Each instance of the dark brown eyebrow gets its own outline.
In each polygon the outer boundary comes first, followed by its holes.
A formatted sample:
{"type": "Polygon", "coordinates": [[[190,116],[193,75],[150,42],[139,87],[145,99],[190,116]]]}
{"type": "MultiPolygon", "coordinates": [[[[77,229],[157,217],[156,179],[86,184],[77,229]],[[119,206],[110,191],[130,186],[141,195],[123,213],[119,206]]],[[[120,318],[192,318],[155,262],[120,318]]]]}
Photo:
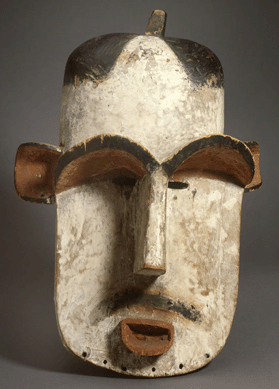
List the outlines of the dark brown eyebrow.
{"type": "Polygon", "coordinates": [[[114,177],[118,174],[140,180],[146,173],[152,174],[161,165],[170,179],[175,179],[175,174],[183,174],[190,170],[211,172],[223,175],[245,188],[245,191],[251,191],[261,187],[261,178],[259,164],[259,145],[255,142],[242,142],[227,135],[213,135],[198,139],[188,144],[161,164],[147,149],[132,140],[116,135],[107,135],[100,135],[80,143],[63,154],[61,148],[44,144],[32,143],[23,144],[18,148],[15,167],[15,186],[19,197],[26,201],[50,204],[55,202],[55,193],[59,193],[75,185],[81,185],[91,180],[114,177]]]}
{"type": "MultiPolygon", "coordinates": [[[[238,184],[244,187],[252,182],[255,171],[255,162],[251,151],[245,143],[227,135],[213,135],[197,139],[183,147],[176,153],[161,164],[155,158],[148,150],[141,145],[127,138],[116,135],[99,135],[75,146],[63,154],[58,162],[56,170],[56,183],[64,169],[74,161],[80,158],[80,163],[86,160],[85,155],[88,155],[87,159],[89,162],[89,154],[93,156],[103,151],[103,157],[116,160],[122,155],[117,153],[111,154],[104,152],[110,150],[117,150],[130,156],[131,160],[135,157],[134,166],[138,163],[138,167],[142,163],[146,168],[147,172],[151,173],[161,165],[170,178],[174,173],[189,170],[199,170],[210,171],[219,174],[223,174],[238,184]]],[[[253,190],[254,186],[248,189],[253,190]]],[[[63,190],[60,187],[59,192],[63,190]]]]}
{"type": "Polygon", "coordinates": [[[59,160],[57,165],[56,172],[56,181],[59,176],[62,170],[70,163],[74,160],[90,152],[92,152],[106,149],[117,150],[122,150],[127,152],[135,157],[145,165],[148,171],[153,171],[159,167],[159,163],[152,155],[148,150],[139,144],[127,138],[116,135],[99,135],[95,137],[80,143],[76,145],[64,153],[59,160]]]}
{"type": "Polygon", "coordinates": [[[252,182],[255,171],[255,162],[252,154],[249,148],[245,143],[238,140],[227,135],[212,135],[195,140],[184,147],[162,164],[169,177],[178,172],[190,170],[196,170],[209,171],[231,177],[235,182],[244,187],[252,182]]]}
{"type": "Polygon", "coordinates": [[[56,192],[58,193],[72,186],[79,185],[86,182],[86,177],[97,177],[110,171],[126,171],[139,178],[149,172],[150,173],[155,170],[160,166],[159,162],[155,159],[149,151],[139,144],[127,138],[122,137],[118,135],[99,135],[74,146],[63,154],[59,160],[56,169],[55,181],[56,187],[56,192]]]}

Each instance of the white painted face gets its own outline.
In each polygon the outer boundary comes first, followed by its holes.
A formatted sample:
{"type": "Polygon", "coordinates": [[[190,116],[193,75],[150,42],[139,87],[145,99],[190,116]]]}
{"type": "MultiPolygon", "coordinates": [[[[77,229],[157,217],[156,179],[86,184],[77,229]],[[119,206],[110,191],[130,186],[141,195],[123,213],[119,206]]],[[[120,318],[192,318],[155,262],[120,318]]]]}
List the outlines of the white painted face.
{"type": "Polygon", "coordinates": [[[63,88],[59,147],[32,143],[21,145],[18,150],[15,171],[16,191],[23,200],[49,204],[57,203],[56,307],[58,323],[64,344],[76,355],[96,365],[120,372],[140,376],[161,376],[187,373],[203,366],[216,356],[224,345],[230,330],[235,310],[238,286],[240,215],[243,189],[253,190],[261,185],[259,170],[259,149],[255,142],[244,143],[224,135],[224,96],[222,67],[216,56],[208,49],[194,42],[163,37],[165,12],[155,11],[155,19],[162,18],[162,24],[150,20],[145,36],[112,34],[87,41],[72,53],[67,63],[63,88]]]}
{"type": "Polygon", "coordinates": [[[157,171],[156,182],[150,186],[151,204],[149,195],[144,201],[140,195],[144,179],[129,187],[107,180],[71,188],[57,195],[57,275],[56,298],[58,323],[64,342],[71,351],[90,362],[120,372],[137,375],[158,376],[181,374],[200,368],[214,358],[223,346],[229,333],[235,311],[238,285],[238,273],[240,216],[243,188],[237,185],[212,176],[189,173],[183,177],[184,187],[180,189],[167,188],[164,173],[157,171]],[[121,321],[128,318],[159,320],[174,325],[173,344],[168,351],[158,356],[141,356],[129,350],[121,339],[121,321]],[[135,267],[141,249],[140,259],[145,263],[150,262],[150,252],[156,256],[152,269],[139,274],[135,267]],[[152,200],[160,204],[160,198],[163,203],[156,216],[156,207],[152,209],[152,200]],[[158,240],[165,246],[156,249],[155,232],[158,240]],[[138,242],[145,244],[152,250],[142,250],[138,242]],[[144,213],[149,221],[148,228],[143,225],[144,213]],[[165,262],[166,271],[162,273],[162,262],[165,262]],[[160,275],[156,275],[156,266],[160,275]]]}
{"type": "Polygon", "coordinates": [[[99,83],[92,77],[82,82],[76,76],[74,84],[64,85],[62,99],[60,135],[60,142],[63,146],[64,152],[79,143],[96,135],[105,134],[119,135],[132,139],[148,149],[158,160],[163,161],[191,141],[200,137],[213,134],[222,134],[224,130],[224,87],[212,87],[210,76],[204,86],[193,85],[190,75],[185,71],[185,67],[177,57],[171,48],[162,39],[152,36],[137,36],[129,41],[124,47],[116,62],[106,78],[99,83]]]}
{"type": "MultiPolygon", "coordinates": [[[[60,135],[60,142],[63,153],[57,168],[63,177],[56,187],[57,219],[57,252],[56,301],[58,322],[65,345],[77,355],[92,363],[123,373],[146,376],[159,376],[181,374],[200,368],[214,358],[224,345],[230,330],[236,305],[238,278],[240,216],[243,187],[252,180],[253,158],[247,146],[232,138],[224,136],[224,95],[221,66],[216,57],[208,49],[189,41],[189,55],[182,63],[175,52],[172,39],[166,40],[153,36],[136,36],[126,42],[109,71],[101,77],[98,63],[100,52],[96,54],[96,64],[92,59],[97,51],[95,41],[81,46],[69,58],[63,90],[60,135]],[[116,169],[129,169],[129,160],[133,165],[129,172],[140,171],[138,180],[115,177],[116,169]],[[220,172],[241,180],[241,187],[213,173],[203,173],[204,169],[215,172],[220,172]],[[87,55],[91,65],[83,69],[82,55],[87,55]],[[79,173],[78,157],[85,162],[86,168],[79,173]],[[167,173],[166,169],[175,158],[175,169],[167,173]],[[246,181],[241,179],[243,170],[250,177],[246,181]],[[201,60],[207,69],[196,69],[201,60]],[[158,332],[154,320],[163,323],[158,332]],[[172,183],[174,170],[179,183],[172,183]],[[197,66],[192,69],[189,64],[196,60],[197,66]],[[194,155],[189,169],[188,158],[194,155]],[[101,179],[96,178],[102,166],[101,179]],[[83,178],[94,177],[94,183],[83,178]],[[113,179],[107,174],[114,169],[113,179]],[[79,66],[84,70],[73,73],[79,66]]],[[[108,37],[105,54],[114,47],[108,37]]]]}

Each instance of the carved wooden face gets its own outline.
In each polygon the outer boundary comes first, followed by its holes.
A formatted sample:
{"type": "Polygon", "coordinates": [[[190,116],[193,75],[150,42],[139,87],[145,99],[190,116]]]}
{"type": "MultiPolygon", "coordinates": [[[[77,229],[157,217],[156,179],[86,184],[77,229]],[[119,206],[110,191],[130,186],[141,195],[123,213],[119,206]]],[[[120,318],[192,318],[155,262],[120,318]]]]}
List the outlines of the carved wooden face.
{"type": "MultiPolygon", "coordinates": [[[[111,34],[88,41],[73,52],[68,61],[64,80],[59,147],[32,143],[21,145],[18,150],[15,172],[15,183],[18,194],[23,200],[57,205],[56,283],[55,298],[58,323],[63,342],[74,354],[96,365],[120,372],[140,376],[161,376],[187,373],[203,366],[216,356],[225,344],[235,312],[238,284],[240,216],[243,191],[260,187],[258,148],[256,142],[244,143],[223,134],[223,75],[220,61],[210,50],[194,42],[164,37],[157,33],[164,30],[153,26],[146,36],[111,34]]],[[[162,17],[162,11],[156,11],[156,17],[162,17]]]]}
{"type": "Polygon", "coordinates": [[[55,197],[57,207],[56,306],[58,323],[64,344],[75,354],[96,365],[133,375],[156,376],[181,374],[200,368],[214,358],[224,345],[232,323],[237,298],[240,220],[241,203],[244,190],[252,190],[259,186],[257,171],[257,145],[253,143],[247,145],[228,136],[220,135],[197,139],[184,147],[172,157],[161,163],[140,145],[120,136],[101,135],[80,144],[63,154],[49,146],[30,144],[20,146],[16,160],[15,180],[18,193],[24,200],[51,203],[55,197]],[[52,183],[55,174],[55,189],[52,183]]]}
{"type": "MultiPolygon", "coordinates": [[[[225,149],[226,157],[221,165],[212,161],[216,149],[220,158],[223,149],[219,146],[197,150],[193,142],[163,164],[159,164],[151,155],[142,149],[142,161],[136,160],[141,146],[129,147],[130,153],[118,150],[108,151],[105,143],[111,141],[111,136],[103,140],[103,151],[93,150],[92,141],[87,144],[85,153],[73,151],[64,157],[69,165],[63,165],[63,156],[56,188],[61,192],[56,195],[57,211],[57,258],[56,303],[58,322],[66,346],[77,355],[97,365],[134,375],[158,376],[179,374],[191,371],[203,366],[216,356],[223,346],[229,333],[235,310],[238,286],[239,244],[241,205],[245,179],[249,181],[252,176],[244,157],[234,149],[225,149]],[[233,170],[230,162],[230,152],[238,161],[233,170]],[[200,154],[211,172],[201,169],[200,154]],[[79,182],[87,170],[90,180],[79,182]],[[182,154],[189,157],[178,166],[182,154]],[[97,173],[94,166],[103,168],[97,173]],[[242,176],[246,170],[247,177],[242,176]]],[[[219,141],[228,137],[218,136],[219,141]]]]}
{"type": "Polygon", "coordinates": [[[235,184],[204,176],[186,176],[187,188],[175,189],[158,184],[156,196],[166,199],[164,206],[151,210],[148,195],[144,204],[139,196],[141,181],[131,189],[110,181],[97,182],[70,189],[57,195],[57,279],[56,302],[59,327],[65,343],[74,353],[97,365],[137,375],[169,375],[183,373],[199,368],[213,359],[223,346],[229,333],[235,309],[238,286],[238,273],[240,214],[243,189],[235,184]],[[174,328],[174,334],[166,333],[167,339],[158,338],[158,328],[136,328],[137,320],[151,320],[172,324],[174,328]],[[134,268],[137,255],[136,250],[144,251],[142,261],[149,255],[149,263],[154,255],[161,253],[166,259],[154,257],[154,264],[150,271],[146,269],[144,274],[137,274],[134,268]],[[132,352],[123,341],[121,333],[121,322],[125,319],[137,319],[131,329],[131,339],[128,345],[136,343],[137,353],[132,352]],[[153,345],[156,350],[168,343],[173,343],[168,351],[158,356],[140,356],[141,348],[144,354],[148,336],[156,338],[153,345]],[[166,270],[162,275],[153,275],[158,263],[159,273],[163,262],[166,270]],[[137,225],[145,216],[150,226],[137,225]],[[154,239],[164,246],[157,247],[154,239]],[[150,250],[141,250],[150,244],[150,250]],[[137,245],[137,238],[143,247],[137,245]],[[165,224],[159,222],[165,218],[165,224]]]}

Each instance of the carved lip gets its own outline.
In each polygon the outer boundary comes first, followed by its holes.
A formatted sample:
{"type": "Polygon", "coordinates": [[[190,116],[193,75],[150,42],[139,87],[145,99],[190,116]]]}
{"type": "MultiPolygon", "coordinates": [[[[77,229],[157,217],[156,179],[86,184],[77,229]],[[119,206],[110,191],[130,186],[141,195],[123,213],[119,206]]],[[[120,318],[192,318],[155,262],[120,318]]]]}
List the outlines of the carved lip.
{"type": "Polygon", "coordinates": [[[174,336],[174,328],[172,324],[163,321],[135,319],[128,318],[121,321],[121,335],[124,343],[130,351],[142,356],[155,356],[160,355],[168,351],[173,344],[174,336]]]}

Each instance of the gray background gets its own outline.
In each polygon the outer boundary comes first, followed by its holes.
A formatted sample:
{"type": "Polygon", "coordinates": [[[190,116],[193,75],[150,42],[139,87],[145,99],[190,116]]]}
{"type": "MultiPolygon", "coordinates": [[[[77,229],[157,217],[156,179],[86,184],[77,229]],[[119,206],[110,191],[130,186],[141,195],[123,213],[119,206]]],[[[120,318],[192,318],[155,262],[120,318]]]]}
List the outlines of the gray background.
{"type": "Polygon", "coordinates": [[[279,388],[278,283],[278,163],[277,150],[278,136],[279,2],[270,0],[156,1],[32,0],[18,1],[1,1],[1,138],[1,211],[0,310],[0,388],[109,388],[113,387],[158,388],[279,388]],[[55,206],[29,204],[18,199],[13,187],[13,169],[16,150],[20,143],[32,141],[58,145],[61,90],[65,64],[68,56],[79,44],[95,36],[113,32],[143,33],[152,9],[164,9],[168,14],[166,36],[185,38],[204,44],[215,52],[223,64],[226,90],[225,133],[243,140],[257,140],[261,147],[261,162],[264,185],[262,189],[244,196],[242,219],[239,297],[231,333],[223,350],[208,366],[194,373],[177,377],[153,379],[137,379],[123,376],[86,364],[66,351],[61,344],[56,325],[53,299],[54,281],[55,206]]]}

